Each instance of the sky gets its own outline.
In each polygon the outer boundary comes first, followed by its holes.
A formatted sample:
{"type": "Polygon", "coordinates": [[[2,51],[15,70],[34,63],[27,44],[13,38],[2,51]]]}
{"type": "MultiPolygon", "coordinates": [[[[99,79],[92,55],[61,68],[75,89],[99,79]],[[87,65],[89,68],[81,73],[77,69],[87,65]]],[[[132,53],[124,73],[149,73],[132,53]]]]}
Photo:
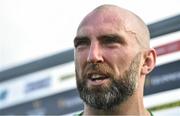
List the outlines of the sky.
{"type": "Polygon", "coordinates": [[[176,15],[180,13],[180,9],[179,4],[180,4],[180,0],[87,0],[89,1],[81,0],[26,0],[0,0],[0,71],[11,67],[42,58],[51,55],[61,52],[68,49],[73,48],[73,39],[76,34],[76,30],[80,22],[86,14],[98,6],[102,4],[114,4],[132,11],[141,17],[145,22],[147,24],[153,23],[160,20],[176,15]]]}

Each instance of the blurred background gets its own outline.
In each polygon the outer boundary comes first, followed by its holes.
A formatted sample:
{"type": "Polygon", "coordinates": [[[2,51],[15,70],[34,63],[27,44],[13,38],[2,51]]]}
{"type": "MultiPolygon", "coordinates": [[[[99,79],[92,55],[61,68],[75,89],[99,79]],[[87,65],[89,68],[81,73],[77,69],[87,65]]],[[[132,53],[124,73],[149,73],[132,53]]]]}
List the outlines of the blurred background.
{"type": "Polygon", "coordinates": [[[132,11],[141,17],[145,22],[147,24],[151,34],[151,47],[154,47],[157,51],[158,57],[156,67],[146,80],[144,95],[144,100],[146,108],[150,109],[155,115],[180,115],[180,6],[180,0],[91,0],[87,1],[81,0],[68,0],[64,1],[58,0],[0,0],[0,115],[58,115],[70,115],[80,111],[83,109],[83,104],[77,93],[75,80],[73,54],[73,40],[76,34],[76,30],[82,18],[94,8],[102,4],[114,4],[132,11]]]}

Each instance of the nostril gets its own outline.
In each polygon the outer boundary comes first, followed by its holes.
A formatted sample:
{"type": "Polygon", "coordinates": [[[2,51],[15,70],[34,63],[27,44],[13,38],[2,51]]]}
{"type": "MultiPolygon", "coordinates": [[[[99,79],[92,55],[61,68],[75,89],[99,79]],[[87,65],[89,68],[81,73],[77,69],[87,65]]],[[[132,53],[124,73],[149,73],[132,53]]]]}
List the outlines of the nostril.
{"type": "Polygon", "coordinates": [[[103,61],[103,57],[101,53],[89,53],[89,55],[87,59],[87,62],[90,63],[102,63],[103,61]]]}
{"type": "Polygon", "coordinates": [[[102,63],[104,61],[101,60],[99,60],[95,63],[102,63]]]}
{"type": "Polygon", "coordinates": [[[87,60],[88,63],[97,64],[98,63],[102,63],[104,61],[99,59],[100,60],[89,59],[91,60],[87,60]]]}

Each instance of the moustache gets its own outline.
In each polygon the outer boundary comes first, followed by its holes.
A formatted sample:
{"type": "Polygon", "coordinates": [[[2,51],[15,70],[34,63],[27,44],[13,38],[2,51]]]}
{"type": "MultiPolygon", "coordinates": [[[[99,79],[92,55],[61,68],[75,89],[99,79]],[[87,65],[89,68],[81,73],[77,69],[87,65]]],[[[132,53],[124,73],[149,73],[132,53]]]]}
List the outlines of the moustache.
{"type": "Polygon", "coordinates": [[[113,70],[108,64],[104,63],[87,63],[87,65],[85,67],[82,75],[84,79],[87,79],[90,75],[95,74],[97,74],[104,75],[104,76],[113,78],[114,73],[115,74],[113,70]]]}

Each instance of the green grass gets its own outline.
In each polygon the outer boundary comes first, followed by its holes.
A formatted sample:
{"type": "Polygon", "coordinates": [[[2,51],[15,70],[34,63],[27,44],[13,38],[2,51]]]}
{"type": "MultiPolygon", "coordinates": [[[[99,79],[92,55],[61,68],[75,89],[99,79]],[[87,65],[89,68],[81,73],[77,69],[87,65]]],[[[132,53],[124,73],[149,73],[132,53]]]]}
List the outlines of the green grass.
{"type": "Polygon", "coordinates": [[[170,103],[157,106],[149,108],[147,109],[151,111],[156,111],[164,109],[167,109],[180,106],[180,101],[178,101],[170,103]]]}

